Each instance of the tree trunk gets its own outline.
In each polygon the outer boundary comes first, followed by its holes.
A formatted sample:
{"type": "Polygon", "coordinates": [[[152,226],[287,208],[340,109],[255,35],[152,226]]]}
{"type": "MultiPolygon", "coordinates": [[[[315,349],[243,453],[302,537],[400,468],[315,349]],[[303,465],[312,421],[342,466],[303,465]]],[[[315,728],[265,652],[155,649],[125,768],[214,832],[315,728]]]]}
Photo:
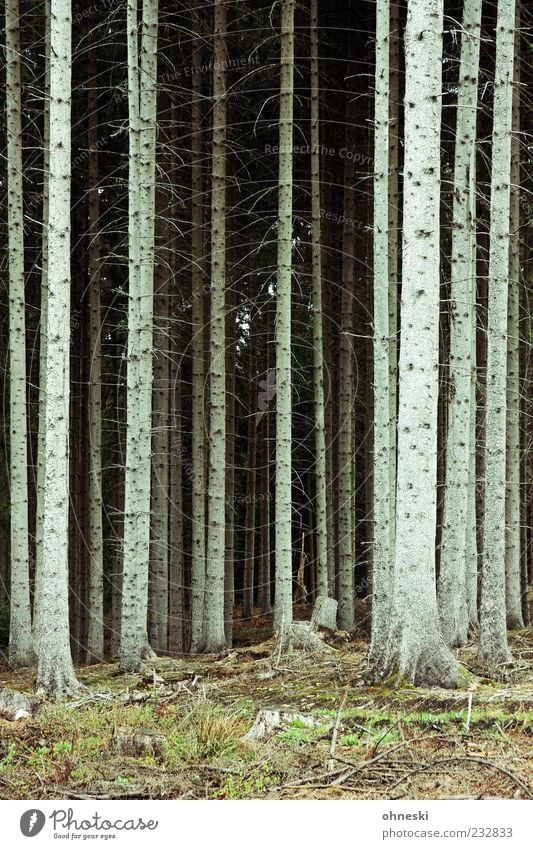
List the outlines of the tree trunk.
{"type": "Polygon", "coordinates": [[[44,492],[46,413],[46,369],[48,278],[48,229],[47,225],[49,201],[50,109],[50,35],[51,25],[50,0],[45,0],[44,8],[45,22],[44,48],[45,52],[44,62],[45,68],[43,98],[43,179],[41,261],[40,311],[39,340],[39,382],[36,499],[36,530],[35,549],[36,555],[33,618],[33,634],[34,646],[38,641],[38,614],[40,607],[38,599],[40,590],[42,569],[44,492]]]}
{"type": "Polygon", "coordinates": [[[520,423],[520,262],[520,88],[519,41],[520,23],[519,2],[517,2],[516,14],[515,59],[515,76],[513,94],[513,128],[511,158],[510,235],[510,257],[508,313],[507,390],[506,457],[506,540],[505,559],[506,581],[506,611],[507,627],[511,629],[523,627],[521,588],[521,550],[520,423]]]}
{"type": "Polygon", "coordinates": [[[292,271],[292,174],[294,51],[294,0],[281,0],[280,106],[279,123],[279,164],[278,229],[276,333],[276,438],[275,525],[275,601],[274,628],[287,634],[292,622],[292,536],[291,529],[292,507],[292,460],[291,424],[292,418],[291,379],[291,293],[292,271]]]}
{"type": "MultiPolygon", "coordinates": [[[[171,421],[170,415],[171,395],[174,391],[169,379],[170,339],[171,331],[169,309],[170,291],[169,287],[170,261],[168,248],[170,239],[170,200],[167,190],[161,186],[157,188],[156,251],[154,307],[154,358],[151,485],[152,499],[150,579],[150,603],[149,630],[150,642],[155,651],[164,652],[168,650],[169,578],[169,518],[171,502],[169,498],[170,471],[169,464],[171,421]]],[[[159,161],[160,173],[167,174],[171,172],[171,163],[168,154],[169,138],[162,137],[159,161]]],[[[166,116],[170,108],[165,91],[159,94],[159,107],[162,115],[166,116]]]]}
{"type": "Polygon", "coordinates": [[[471,191],[475,192],[477,97],[481,27],[481,0],[466,0],[463,10],[457,113],[452,237],[449,374],[448,425],[445,447],[446,463],[438,599],[442,632],[450,648],[461,646],[467,642],[469,619],[467,592],[467,579],[474,566],[467,558],[472,558],[471,535],[475,535],[471,510],[471,489],[474,484],[471,465],[476,459],[471,444],[471,420],[475,418],[475,399],[472,389],[475,346],[475,312],[476,280],[475,276],[476,222],[471,191]]]}
{"type": "Polygon", "coordinates": [[[210,363],[209,468],[206,583],[205,588],[205,649],[210,652],[218,652],[226,647],[224,624],[225,509],[226,441],[225,358],[225,298],[226,242],[226,64],[227,0],[215,0],[214,9],[213,104],[212,190],[211,201],[211,330],[210,363]]]}
{"type": "Polygon", "coordinates": [[[506,396],[509,271],[510,227],[510,197],[513,79],[515,22],[515,0],[499,0],[496,34],[496,60],[493,115],[490,242],[488,289],[487,375],[485,460],[485,510],[481,596],[479,660],[495,667],[510,660],[506,628],[505,582],[506,430],[507,400],[506,396]]]}
{"type": "Polygon", "coordinates": [[[418,686],[458,686],[458,665],[440,634],[434,581],[435,561],[437,435],[439,280],[439,193],[443,0],[409,0],[405,35],[406,61],[403,265],[399,378],[398,469],[395,568],[389,632],[386,649],[377,669],[379,679],[394,674],[400,681],[405,679],[418,686]]]}
{"type": "MultiPolygon", "coordinates": [[[[169,651],[171,655],[182,654],[185,650],[187,634],[185,624],[185,561],[184,550],[183,473],[184,456],[183,447],[183,422],[182,389],[183,385],[181,373],[183,337],[180,318],[179,261],[180,236],[176,233],[173,239],[169,234],[170,256],[168,260],[171,280],[170,299],[171,326],[169,327],[170,361],[169,367],[170,417],[170,474],[169,478],[170,496],[169,539],[169,651]]],[[[172,102],[171,112],[173,137],[171,141],[171,166],[173,174],[180,167],[177,149],[179,130],[177,102],[172,102]]],[[[177,221],[179,214],[180,200],[177,188],[171,194],[171,221],[177,221]]]]}
{"type": "Polygon", "coordinates": [[[38,598],[39,608],[37,689],[53,697],[60,698],[74,691],[78,686],[72,663],[69,641],[68,596],[68,509],[69,459],[68,436],[69,408],[70,284],[71,66],[71,17],[70,4],[64,0],[51,0],[50,103],[50,129],[48,231],[49,256],[54,258],[48,269],[48,309],[47,313],[45,471],[44,487],[42,573],[38,598]]]}
{"type": "Polygon", "coordinates": [[[19,6],[18,0],[7,0],[5,11],[6,55],[6,100],[8,232],[9,314],[10,482],[10,602],[9,662],[13,666],[28,666],[33,658],[29,575],[27,452],[25,303],[24,280],[24,237],[20,58],[21,54],[19,6]]]}
{"type": "Polygon", "coordinates": [[[389,197],[389,232],[388,236],[389,252],[389,359],[390,439],[389,443],[390,455],[389,469],[390,473],[390,549],[393,556],[395,546],[397,437],[397,411],[398,393],[397,389],[398,371],[398,303],[399,259],[398,242],[400,210],[399,185],[400,111],[400,61],[402,37],[400,11],[401,0],[391,0],[390,13],[390,56],[389,127],[389,179],[388,183],[389,197]]]}
{"type": "Polygon", "coordinates": [[[86,651],[86,663],[93,663],[103,660],[103,539],[102,516],[102,437],[101,360],[101,335],[100,292],[101,282],[99,176],[98,133],[97,60],[94,39],[94,19],[89,28],[89,42],[88,71],[89,79],[87,105],[88,112],[89,230],[89,285],[90,289],[89,318],[89,469],[89,558],[88,637],[86,651]]]}
{"type": "MultiPolygon", "coordinates": [[[[249,619],[253,617],[254,597],[255,532],[257,466],[256,468],[257,440],[257,421],[258,415],[256,411],[257,395],[255,336],[257,315],[256,314],[256,305],[252,302],[250,308],[253,317],[250,318],[249,351],[249,369],[248,374],[249,388],[247,450],[247,482],[245,500],[245,552],[243,602],[242,615],[243,619],[249,619]]],[[[252,301],[254,293],[252,289],[252,301]]]]}
{"type": "Polygon", "coordinates": [[[129,134],[129,298],[128,331],[127,420],[123,573],[120,666],[123,671],[140,671],[144,657],[152,655],[147,634],[148,581],[150,538],[150,470],[152,389],[152,345],[155,189],[156,74],[157,58],[157,0],[144,0],[141,45],[141,63],[138,56],[138,0],[127,0],[129,134]]]}
{"type": "Polygon", "coordinates": [[[318,597],[328,595],[328,556],[326,450],[324,386],[324,353],[323,330],[322,287],[321,201],[320,173],[319,90],[318,25],[318,0],[311,0],[311,125],[310,129],[311,151],[312,252],[312,266],[313,288],[312,293],[313,315],[313,358],[315,437],[316,534],[317,559],[316,570],[316,592],[318,597]]]}
{"type": "MultiPolygon", "coordinates": [[[[338,619],[340,628],[347,630],[354,626],[354,595],[353,518],[352,503],[354,487],[353,468],[353,430],[354,402],[353,379],[353,338],[354,262],[355,241],[354,230],[355,200],[353,160],[345,157],[344,184],[342,278],[338,396],[339,400],[338,457],[339,471],[339,499],[338,512],[339,532],[338,545],[339,549],[338,590],[338,619]]],[[[353,139],[354,107],[352,100],[354,95],[352,90],[347,92],[346,115],[346,148],[351,149],[353,139]]]]}
{"type": "Polygon", "coordinates": [[[391,332],[389,326],[390,315],[389,238],[389,129],[390,5],[389,0],[384,0],[376,14],[375,116],[374,145],[374,210],[373,227],[374,323],[373,335],[374,399],[373,488],[372,618],[372,640],[370,650],[370,662],[377,662],[386,642],[392,585],[391,510],[391,429],[391,332]]]}
{"type": "Polygon", "coordinates": [[[235,455],[235,382],[236,350],[236,300],[234,288],[230,286],[226,292],[226,439],[225,546],[224,613],[225,633],[227,645],[231,647],[233,635],[233,621],[235,598],[235,455]]]}
{"type": "MultiPolygon", "coordinates": [[[[203,255],[203,160],[202,115],[202,75],[195,72],[192,76],[191,109],[191,148],[192,170],[191,184],[192,196],[191,200],[192,256],[191,274],[192,278],[192,336],[191,347],[192,369],[192,506],[191,523],[192,527],[191,570],[191,620],[190,653],[199,653],[204,648],[205,572],[206,568],[205,547],[205,462],[204,383],[205,379],[204,362],[204,303],[203,282],[204,278],[203,255]]],[[[199,17],[199,0],[194,0],[192,67],[201,66],[203,53],[199,17]]]]}

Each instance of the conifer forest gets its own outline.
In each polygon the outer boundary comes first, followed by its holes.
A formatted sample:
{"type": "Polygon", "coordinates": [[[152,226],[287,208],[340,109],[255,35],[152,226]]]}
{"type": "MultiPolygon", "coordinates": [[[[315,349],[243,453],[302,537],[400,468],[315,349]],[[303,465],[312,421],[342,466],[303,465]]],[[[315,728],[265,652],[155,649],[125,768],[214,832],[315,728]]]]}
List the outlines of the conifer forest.
{"type": "Polygon", "coordinates": [[[533,5],[525,0],[0,0],[0,798],[7,799],[418,799],[532,799],[533,709],[533,352],[533,5]]]}

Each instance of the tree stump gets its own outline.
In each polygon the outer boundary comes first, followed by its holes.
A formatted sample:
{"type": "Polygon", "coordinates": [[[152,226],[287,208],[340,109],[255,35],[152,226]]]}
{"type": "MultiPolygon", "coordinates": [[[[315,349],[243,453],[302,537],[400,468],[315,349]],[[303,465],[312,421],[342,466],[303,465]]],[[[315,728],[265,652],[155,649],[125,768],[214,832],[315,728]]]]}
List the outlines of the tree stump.
{"type": "Polygon", "coordinates": [[[272,734],[277,730],[285,728],[295,722],[308,727],[314,727],[323,723],[312,716],[289,711],[277,706],[271,706],[260,709],[252,727],[246,734],[243,739],[250,740],[264,739],[272,734]]]}
{"type": "Polygon", "coordinates": [[[31,716],[35,711],[36,703],[24,694],[7,688],[4,688],[0,690],[0,717],[10,721],[17,721],[31,716]]]}
{"type": "Polygon", "coordinates": [[[337,618],[337,614],[338,602],[333,598],[322,596],[317,599],[312,613],[311,624],[315,630],[322,627],[332,630],[336,630],[337,618]]]}
{"type": "Polygon", "coordinates": [[[166,754],[166,738],[160,733],[152,729],[140,728],[133,730],[122,727],[115,728],[114,737],[115,748],[118,752],[128,757],[152,757],[160,759],[164,758],[166,754]]]}

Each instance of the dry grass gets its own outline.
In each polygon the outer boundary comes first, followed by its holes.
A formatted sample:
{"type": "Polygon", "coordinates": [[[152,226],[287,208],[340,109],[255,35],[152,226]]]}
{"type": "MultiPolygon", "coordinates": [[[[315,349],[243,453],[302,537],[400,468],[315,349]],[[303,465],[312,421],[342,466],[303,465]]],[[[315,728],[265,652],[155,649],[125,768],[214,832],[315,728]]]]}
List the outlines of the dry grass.
{"type": "MultiPolygon", "coordinates": [[[[159,658],[154,665],[165,684],[153,687],[150,677],[119,675],[116,664],[102,664],[79,671],[90,692],[70,703],[42,705],[36,717],[14,723],[0,721],[0,793],[4,799],[75,798],[407,798],[524,798],[528,797],[533,750],[531,658],[533,654],[533,632],[530,628],[511,635],[515,664],[501,681],[478,677],[467,728],[468,691],[373,688],[364,683],[366,644],[362,634],[334,636],[335,655],[314,659],[300,652],[276,661],[271,657],[272,641],[252,646],[253,626],[244,646],[219,657],[159,658]],[[296,721],[264,741],[250,742],[242,740],[260,708],[273,705],[315,717],[319,723],[311,729],[296,721]],[[160,752],[128,758],[113,745],[115,728],[128,733],[156,732],[166,741],[160,752]],[[327,770],[333,724],[346,687],[347,697],[340,723],[333,774],[327,770]]],[[[0,685],[31,692],[34,670],[12,672],[0,671],[0,685]]],[[[459,654],[468,668],[475,672],[475,647],[469,646],[459,654]]]]}

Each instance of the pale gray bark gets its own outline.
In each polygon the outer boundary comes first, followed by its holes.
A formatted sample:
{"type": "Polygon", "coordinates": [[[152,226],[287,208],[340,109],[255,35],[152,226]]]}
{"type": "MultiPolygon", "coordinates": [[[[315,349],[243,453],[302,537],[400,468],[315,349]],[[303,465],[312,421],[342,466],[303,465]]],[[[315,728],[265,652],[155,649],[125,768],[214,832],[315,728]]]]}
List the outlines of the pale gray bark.
{"type": "Polygon", "coordinates": [[[123,671],[139,671],[143,658],[152,654],[147,635],[148,580],[150,535],[150,487],[152,360],[152,333],[154,245],[155,163],[157,34],[157,0],[144,0],[143,11],[140,64],[138,53],[138,0],[127,1],[129,139],[129,297],[128,324],[127,423],[124,527],[124,543],[120,663],[123,671]]]}
{"type": "Polygon", "coordinates": [[[399,155],[400,133],[400,62],[402,38],[400,15],[400,0],[391,0],[390,6],[389,99],[389,177],[388,181],[389,201],[389,231],[388,235],[389,251],[388,263],[389,283],[389,370],[390,431],[389,450],[390,493],[389,497],[390,515],[390,549],[393,560],[395,541],[397,438],[396,428],[397,424],[398,338],[399,254],[399,155]]]}
{"type": "Polygon", "coordinates": [[[70,180],[71,158],[71,9],[69,0],[51,0],[50,101],[50,129],[48,231],[49,256],[53,258],[48,270],[48,292],[46,370],[45,469],[43,511],[42,573],[37,601],[39,606],[37,689],[50,696],[61,698],[79,687],[74,672],[70,649],[68,596],[68,546],[69,464],[68,425],[69,420],[70,290],[70,180]]]}
{"type": "Polygon", "coordinates": [[[467,576],[474,565],[468,560],[474,553],[470,544],[476,529],[472,527],[471,488],[476,480],[470,465],[476,461],[471,442],[471,420],[475,418],[474,394],[471,389],[474,378],[474,350],[476,282],[475,271],[475,206],[470,194],[475,191],[477,96],[481,27],[481,0],[466,0],[463,8],[456,133],[451,272],[450,337],[448,419],[448,429],[445,448],[446,466],[438,600],[442,631],[450,647],[463,646],[467,640],[469,620],[467,593],[467,576]]]}
{"type": "Polygon", "coordinates": [[[226,49],[227,14],[226,0],[215,0],[214,13],[213,96],[212,191],[211,198],[211,312],[210,321],[211,335],[210,356],[209,469],[206,582],[205,587],[205,649],[213,653],[222,650],[226,645],[224,622],[225,530],[226,422],[225,373],[225,287],[226,265],[226,49]]]}
{"type": "Polygon", "coordinates": [[[506,628],[505,581],[506,425],[507,332],[509,283],[511,148],[515,17],[515,0],[499,0],[496,33],[496,61],[494,91],[492,155],[490,243],[488,295],[487,374],[485,466],[485,506],[481,595],[479,661],[495,666],[510,660],[506,628]]]}
{"type": "MultiPolygon", "coordinates": [[[[152,647],[158,652],[168,651],[169,621],[170,522],[172,503],[170,495],[170,469],[169,456],[171,448],[172,430],[171,408],[176,397],[175,387],[170,381],[171,341],[172,326],[170,320],[170,288],[172,255],[170,222],[171,218],[170,191],[165,182],[160,181],[156,194],[156,237],[154,313],[153,389],[151,495],[152,500],[149,603],[149,636],[152,647]]],[[[163,175],[172,173],[169,138],[161,128],[158,154],[158,174],[163,175]]],[[[159,96],[161,115],[167,115],[170,108],[166,92],[162,91],[159,96]]]]}
{"type": "Polygon", "coordinates": [[[276,329],[276,431],[275,530],[275,598],[274,629],[288,632],[292,622],[292,531],[291,527],[292,499],[292,459],[291,424],[292,410],[291,387],[291,293],[292,271],[292,172],[294,57],[294,0],[282,0],[281,5],[280,109],[279,117],[278,230],[276,329]]]}
{"type": "MultiPolygon", "coordinates": [[[[513,128],[511,156],[510,239],[509,295],[508,304],[507,398],[506,455],[506,540],[505,559],[506,581],[506,609],[507,627],[511,629],[523,627],[521,588],[521,552],[520,421],[520,316],[519,291],[520,283],[520,93],[519,35],[515,36],[515,83],[513,93],[513,128]]],[[[519,5],[517,1],[516,18],[516,31],[519,32],[520,19],[519,5]]]]}
{"type": "Polygon", "coordinates": [[[477,421],[477,316],[477,245],[476,206],[476,152],[473,148],[470,170],[470,219],[473,223],[471,235],[471,259],[472,265],[471,278],[473,282],[472,294],[474,307],[471,311],[471,342],[472,346],[471,363],[469,440],[470,449],[466,535],[466,597],[469,625],[476,630],[479,624],[478,607],[478,531],[476,516],[477,459],[476,431],[477,421]]]}
{"type": "Polygon", "coordinates": [[[89,39],[88,135],[89,147],[88,163],[89,193],[89,284],[90,288],[89,313],[89,354],[90,360],[89,383],[89,573],[88,628],[86,654],[86,663],[100,662],[103,658],[104,641],[103,600],[103,537],[102,514],[102,431],[101,366],[101,319],[100,310],[101,264],[98,137],[97,65],[93,30],[90,26],[89,39]]]}
{"type": "Polygon", "coordinates": [[[50,33],[51,27],[50,0],[45,0],[44,6],[45,22],[44,47],[45,54],[44,61],[45,67],[43,97],[43,183],[41,257],[40,314],[39,337],[39,390],[36,495],[36,528],[35,551],[36,555],[33,618],[33,637],[35,646],[38,640],[38,614],[40,606],[38,599],[40,590],[42,567],[44,491],[46,412],[46,361],[48,285],[48,212],[49,201],[50,109],[50,33]]]}
{"type": "MultiPolygon", "coordinates": [[[[192,370],[192,506],[191,517],[192,529],[191,572],[191,624],[190,647],[191,654],[200,652],[204,645],[205,572],[206,568],[205,549],[205,443],[204,404],[204,325],[203,282],[204,277],[203,260],[203,175],[202,100],[201,73],[192,74],[191,117],[192,197],[191,202],[192,256],[192,335],[191,348],[192,370]]],[[[193,21],[194,30],[192,56],[192,67],[201,67],[203,54],[201,34],[197,32],[199,27],[199,0],[194,0],[193,10],[196,14],[193,21]]]]}
{"type": "Polygon", "coordinates": [[[254,602],[255,553],[255,532],[257,473],[257,418],[256,411],[257,397],[256,340],[254,336],[257,331],[257,310],[253,302],[257,294],[253,286],[250,294],[251,306],[250,330],[248,342],[250,347],[248,376],[249,384],[247,450],[247,473],[245,519],[244,525],[245,539],[245,553],[243,583],[243,592],[242,615],[243,619],[249,619],[253,616],[254,602]]]}
{"type": "Polygon", "coordinates": [[[459,666],[440,634],[434,579],[435,563],[437,433],[438,368],[440,160],[441,79],[443,0],[409,0],[405,35],[406,61],[403,263],[399,379],[398,474],[396,517],[396,543],[391,612],[387,646],[377,671],[380,678],[393,675],[419,685],[457,686],[459,666]]]}
{"type": "Polygon", "coordinates": [[[233,636],[233,618],[235,598],[235,577],[234,572],[235,544],[235,396],[236,338],[236,315],[235,292],[231,285],[226,291],[226,483],[225,496],[226,500],[225,511],[225,570],[224,593],[224,618],[226,642],[231,648],[233,636]]]}
{"type": "Polygon", "coordinates": [[[12,666],[27,666],[33,661],[29,573],[27,457],[25,304],[24,273],[23,169],[22,154],[20,51],[20,25],[18,0],[7,0],[5,11],[6,57],[6,100],[8,232],[9,318],[9,352],[10,490],[10,614],[9,661],[12,666]]]}
{"type": "Polygon", "coordinates": [[[373,488],[373,548],[372,571],[372,640],[369,655],[371,662],[376,662],[386,643],[392,585],[392,563],[393,559],[391,523],[391,482],[394,478],[390,466],[392,460],[391,443],[391,376],[390,285],[389,264],[390,259],[389,222],[389,130],[390,110],[389,106],[390,52],[390,1],[384,0],[376,15],[375,113],[374,124],[374,207],[373,230],[374,325],[373,345],[374,393],[373,488]]]}
{"type": "Polygon", "coordinates": [[[313,308],[313,357],[315,452],[316,522],[316,534],[317,556],[316,592],[318,597],[327,596],[328,590],[328,558],[326,476],[326,447],[325,424],[323,332],[322,285],[321,203],[320,170],[319,97],[318,22],[318,0],[311,0],[311,18],[310,27],[311,49],[311,123],[310,127],[311,157],[312,244],[313,308]]]}
{"type": "MultiPolygon", "coordinates": [[[[343,212],[345,219],[343,231],[342,276],[338,396],[339,411],[338,438],[338,556],[339,560],[337,580],[338,615],[339,628],[348,630],[354,627],[354,533],[353,510],[354,475],[353,425],[354,413],[353,350],[354,253],[355,249],[354,219],[355,215],[354,170],[353,162],[346,157],[344,172],[344,199],[343,212]]],[[[348,90],[346,110],[346,148],[350,146],[352,139],[352,124],[355,123],[353,93],[348,90]]]]}
{"type": "MultiPolygon", "coordinates": [[[[186,632],[185,622],[184,551],[183,526],[183,475],[182,404],[181,359],[182,340],[179,303],[180,303],[179,279],[180,255],[180,235],[176,232],[173,238],[169,233],[170,260],[169,258],[171,307],[169,384],[170,398],[170,466],[169,480],[170,494],[169,540],[169,652],[174,655],[184,653],[186,632]]],[[[178,121],[179,112],[177,103],[173,102],[171,110],[174,138],[172,138],[171,168],[174,172],[179,166],[179,158],[177,149],[179,128],[178,121]]],[[[179,217],[180,198],[177,190],[172,193],[170,213],[173,220],[179,217]]]]}

